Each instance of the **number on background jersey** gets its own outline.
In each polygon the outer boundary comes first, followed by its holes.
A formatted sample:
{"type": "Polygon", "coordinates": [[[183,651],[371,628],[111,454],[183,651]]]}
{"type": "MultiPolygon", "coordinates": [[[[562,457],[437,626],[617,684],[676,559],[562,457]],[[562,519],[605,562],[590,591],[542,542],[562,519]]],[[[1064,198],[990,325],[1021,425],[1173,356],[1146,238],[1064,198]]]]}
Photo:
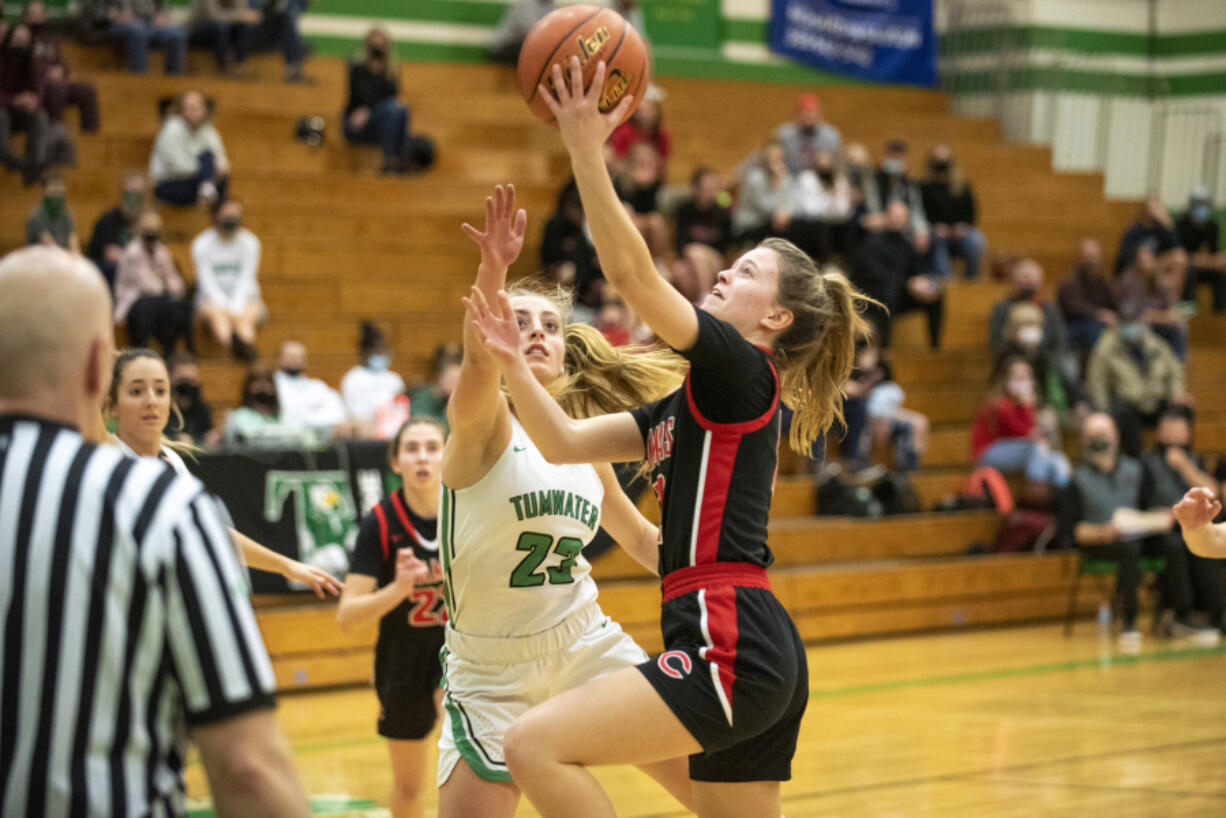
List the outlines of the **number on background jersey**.
{"type": "Polygon", "coordinates": [[[440,587],[429,587],[415,588],[410,595],[410,602],[412,606],[408,616],[408,623],[414,627],[431,627],[444,625],[447,621],[447,613],[440,587]]]}
{"type": "Polygon", "coordinates": [[[549,584],[567,584],[573,582],[572,570],[582,550],[583,543],[574,537],[564,537],[558,540],[556,548],[551,550],[563,558],[557,567],[547,567],[545,573],[538,573],[538,569],[550,553],[553,540],[552,536],[536,532],[523,532],[516,545],[517,550],[530,552],[515,568],[510,578],[510,587],[537,587],[545,584],[548,578],[549,584]]]}

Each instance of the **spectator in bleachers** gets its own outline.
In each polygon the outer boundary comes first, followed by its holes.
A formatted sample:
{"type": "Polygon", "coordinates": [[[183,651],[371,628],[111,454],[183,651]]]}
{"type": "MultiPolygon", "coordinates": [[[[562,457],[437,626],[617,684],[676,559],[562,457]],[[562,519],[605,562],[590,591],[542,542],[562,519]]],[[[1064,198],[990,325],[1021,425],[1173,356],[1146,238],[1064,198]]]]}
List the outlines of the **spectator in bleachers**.
{"type": "Polygon", "coordinates": [[[494,32],[492,41],[487,50],[489,58],[494,62],[511,65],[517,64],[519,52],[528,33],[536,23],[554,9],[554,0],[512,0],[507,6],[494,32]]]}
{"type": "Polygon", "coordinates": [[[382,29],[373,29],[366,36],[364,43],[364,60],[350,63],[348,74],[348,99],[344,112],[343,132],[346,140],[352,143],[380,145],[383,153],[382,172],[386,174],[406,173],[410,167],[405,159],[410,119],[409,109],[399,98],[397,68],[392,59],[390,37],[382,29]]]}
{"type": "Polygon", "coordinates": [[[1169,277],[1163,275],[1160,265],[1178,264],[1178,259],[1171,253],[1164,254],[1161,263],[1155,256],[1152,243],[1146,240],[1135,249],[1132,263],[1117,278],[1115,284],[1115,295],[1118,303],[1130,302],[1141,305],[1142,319],[1152,330],[1169,344],[1176,357],[1182,361],[1186,360],[1188,339],[1187,316],[1177,305],[1178,295],[1168,283],[1169,277]]]}
{"type": "Polygon", "coordinates": [[[644,142],[635,142],[630,149],[628,168],[616,180],[619,197],[628,208],[633,221],[646,242],[653,258],[660,262],[667,256],[669,244],[669,228],[660,210],[659,195],[664,182],[663,162],[658,152],[651,144],[644,142]]]}
{"type": "MultiPolygon", "coordinates": [[[[1192,451],[1192,431],[1190,411],[1183,407],[1166,410],[1159,419],[1154,450],[1142,454],[1141,460],[1146,476],[1146,505],[1156,507],[1169,507],[1180,501],[1186,492],[1195,486],[1217,492],[1216,481],[1205,469],[1201,458],[1192,451]]],[[[1225,624],[1223,593],[1223,562],[1187,553],[1182,558],[1166,568],[1168,583],[1184,586],[1172,594],[1171,605],[1186,601],[1189,605],[1183,610],[1176,608],[1171,633],[1176,638],[1190,636],[1214,639],[1225,624]],[[1191,624],[1189,615],[1193,607],[1208,614],[1210,629],[1197,628],[1191,624]]],[[[1164,536],[1180,536],[1177,529],[1164,536]]]]}
{"type": "Polygon", "coordinates": [[[854,252],[849,265],[851,282],[861,291],[880,302],[883,307],[870,306],[864,315],[873,325],[882,348],[888,348],[892,341],[891,325],[894,317],[909,311],[922,310],[926,313],[930,346],[934,349],[939,347],[944,311],[944,293],[940,282],[924,272],[921,263],[921,254],[908,234],[910,219],[907,206],[902,200],[896,200],[887,207],[884,229],[868,233],[854,252]]]}
{"type": "Polygon", "coordinates": [[[325,437],[344,432],[346,421],[346,408],[340,394],[322,380],[308,377],[305,373],[307,362],[307,349],[301,342],[287,340],[281,347],[278,364],[279,368],[274,377],[282,421],[291,428],[312,435],[319,434],[325,437]]]}
{"type": "Polygon", "coordinates": [[[952,275],[951,258],[963,258],[966,279],[975,280],[979,274],[981,260],[986,247],[986,241],[982,233],[975,225],[977,215],[975,198],[972,187],[954,158],[950,145],[942,143],[934,146],[928,155],[927,174],[921,185],[921,194],[932,237],[932,266],[936,275],[943,277],[952,275]]]}
{"type": "Polygon", "coordinates": [[[1188,268],[1183,297],[1184,301],[1195,302],[1197,289],[1202,284],[1208,283],[1212,286],[1214,314],[1226,313],[1226,251],[1222,251],[1220,243],[1219,226],[1214,218],[1213,204],[1206,188],[1201,185],[1190,194],[1187,210],[1176,223],[1182,246],[1188,255],[1188,268]]]}
{"type": "Polygon", "coordinates": [[[4,0],[0,0],[0,41],[7,35],[8,29],[8,22],[5,15],[4,0]]]}
{"type": "Polygon", "coordinates": [[[445,427],[449,428],[446,411],[448,402],[458,381],[463,357],[463,348],[458,344],[453,342],[439,345],[434,352],[433,361],[433,382],[415,388],[411,394],[411,411],[413,416],[428,416],[435,419],[445,427]]]}
{"type": "Polygon", "coordinates": [[[26,224],[26,245],[42,244],[57,246],[76,254],[81,254],[81,246],[75,227],[75,222],[66,200],[67,188],[63,175],[56,171],[49,171],[44,177],[43,184],[44,190],[42,200],[29,217],[26,224]]]}
{"type": "Polygon", "coordinates": [[[1013,304],[1009,312],[1004,331],[1004,343],[1000,357],[995,361],[996,365],[1007,358],[1020,357],[1032,367],[1041,405],[1050,409],[1057,419],[1065,421],[1067,425],[1074,425],[1087,415],[1090,409],[1076,372],[1065,358],[1057,355],[1043,343],[1045,339],[1045,314],[1035,303],[1022,301],[1013,304]]]}
{"type": "Polygon", "coordinates": [[[196,311],[209,326],[218,344],[224,347],[229,346],[236,360],[253,361],[257,357],[256,340],[257,326],[267,313],[260,296],[258,277],[261,254],[261,241],[242,225],[244,206],[241,201],[231,198],[219,204],[214,215],[214,225],[204,231],[192,241],[191,252],[196,274],[196,311]]]}
{"type": "Polygon", "coordinates": [[[263,446],[297,445],[302,442],[302,433],[282,421],[277,388],[273,373],[255,365],[245,377],[241,392],[240,406],[228,414],[224,430],[224,438],[227,444],[256,447],[263,446]]]}
{"type": "Polygon", "coordinates": [[[263,15],[246,0],[193,0],[191,11],[192,16],[191,35],[194,42],[207,43],[213,50],[217,70],[224,74],[233,74],[250,52],[256,26],[261,22],[263,15]]]}
{"type": "Polygon", "coordinates": [[[862,143],[848,143],[844,152],[846,173],[852,192],[852,203],[855,213],[856,219],[863,222],[868,217],[865,227],[876,227],[874,223],[882,212],[882,208],[870,153],[862,143]]]}
{"type": "Polygon", "coordinates": [[[675,248],[678,256],[673,265],[673,280],[681,291],[692,290],[692,300],[696,300],[712,290],[718,272],[724,267],[726,255],[732,243],[731,211],[719,200],[723,190],[722,179],[711,167],[698,167],[692,175],[690,196],[679,204],[675,212],[675,248]],[[681,286],[684,281],[688,286],[681,286]]]}
{"type": "Polygon", "coordinates": [[[886,143],[884,157],[875,175],[878,199],[882,208],[887,208],[891,202],[900,201],[907,205],[909,217],[907,232],[921,256],[926,256],[930,248],[930,227],[924,209],[922,193],[918,182],[908,175],[908,146],[906,140],[892,139],[886,143]]]}
{"type": "Polygon", "coordinates": [[[172,414],[163,433],[168,437],[177,441],[194,445],[213,445],[221,438],[220,430],[214,429],[212,406],[204,399],[201,388],[199,367],[195,356],[185,352],[173,355],[167,363],[174,403],[178,410],[178,418],[172,414]]]}
{"type": "Polygon", "coordinates": [[[1080,244],[1079,258],[1070,275],[1061,285],[1058,292],[1058,301],[1067,331],[1069,343],[1083,361],[1098,340],[1103,330],[1118,324],[1117,303],[1114,289],[1103,273],[1101,251],[1098,241],[1085,237],[1080,244]]]}
{"type": "Polygon", "coordinates": [[[635,313],[612,287],[606,287],[603,292],[601,305],[593,319],[592,323],[614,347],[633,344],[648,345],[652,342],[652,332],[637,317],[635,313]]]}
{"type": "Polygon", "coordinates": [[[1043,292],[1044,270],[1034,259],[1024,258],[1015,263],[1009,271],[1010,293],[1003,299],[995,304],[989,317],[988,335],[990,349],[994,358],[999,359],[1004,350],[1004,331],[1010,311],[1015,304],[1026,302],[1033,303],[1041,309],[1044,319],[1042,344],[1044,352],[1056,361],[1068,356],[1068,347],[1066,330],[1062,316],[1056,303],[1046,298],[1043,292]]]}
{"type": "Polygon", "coordinates": [[[1142,447],[1142,427],[1153,428],[1163,410],[1171,406],[1187,404],[1184,368],[1165,341],[1154,333],[1142,320],[1142,306],[1134,302],[1124,302],[1119,307],[1119,326],[1105,330],[1091,353],[1087,367],[1086,386],[1092,402],[1100,411],[1109,412],[1118,426],[1122,450],[1131,457],[1139,457],[1142,447]]]}
{"type": "Polygon", "coordinates": [[[21,171],[24,185],[30,185],[39,179],[50,160],[50,120],[39,95],[33,64],[33,51],[30,30],[26,25],[17,24],[8,29],[0,43],[0,163],[8,170],[21,171]],[[26,135],[24,162],[12,154],[10,148],[11,133],[23,131],[26,135]]]}
{"type": "Polygon", "coordinates": [[[182,26],[172,24],[161,0],[83,0],[82,9],[85,22],[93,28],[122,43],[125,50],[128,71],[145,74],[148,70],[148,52],[151,47],[165,49],[165,74],[180,74],[183,70],[186,52],[187,32],[182,26]]]}
{"type": "Polygon", "coordinates": [[[594,309],[600,302],[600,293],[604,280],[594,247],[588,234],[585,215],[575,182],[572,178],[560,191],[555,212],[546,223],[541,246],[541,262],[544,275],[550,280],[572,289],[576,303],[594,309]]]}
{"type": "Polygon", "coordinates": [[[341,381],[341,392],[350,419],[359,435],[365,437],[384,437],[378,433],[380,427],[398,427],[399,423],[380,423],[384,415],[393,411],[397,400],[405,391],[405,383],[400,375],[390,369],[390,350],[382,331],[370,321],[363,321],[360,326],[359,352],[361,363],[348,371],[341,381]]]}
{"type": "Polygon", "coordinates": [[[636,144],[645,143],[653,147],[659,159],[662,175],[666,175],[667,162],[671,154],[671,133],[662,121],[663,90],[651,83],[646,90],[642,101],[628,120],[617,127],[611,134],[608,142],[613,154],[612,167],[619,172],[629,169],[631,151],[636,144]]]}
{"type": "Polygon", "coordinates": [[[1116,257],[1114,271],[1117,275],[1133,263],[1136,250],[1143,244],[1149,243],[1156,257],[1181,246],[1179,235],[1166,207],[1156,192],[1151,192],[1141,206],[1138,218],[1122,235],[1116,257]]]}
{"type": "Polygon", "coordinates": [[[784,160],[791,173],[797,174],[812,167],[819,152],[838,153],[841,145],[841,136],[837,128],[823,121],[820,100],[816,94],[803,93],[798,96],[796,119],[778,127],[775,138],[784,148],[784,160]]]}
{"type": "Polygon", "coordinates": [[[304,73],[304,63],[309,51],[300,33],[300,19],[309,6],[309,0],[263,0],[261,11],[261,17],[254,31],[251,41],[254,50],[259,51],[268,48],[281,50],[285,65],[285,82],[311,84],[315,81],[304,73]]]}
{"type": "Polygon", "coordinates": [[[863,402],[863,408],[855,407],[852,412],[859,415],[867,428],[867,435],[862,425],[857,433],[855,421],[847,423],[848,435],[841,446],[841,451],[854,452],[849,463],[856,470],[868,465],[873,450],[881,445],[889,448],[892,469],[903,471],[916,471],[927,448],[929,425],[928,418],[920,413],[904,407],[905,394],[901,387],[893,381],[890,367],[881,357],[875,339],[870,337],[858,344],[856,366],[844,389],[850,399],[847,403],[863,402]]]}
{"type": "Polygon", "coordinates": [[[732,216],[733,229],[738,241],[754,245],[771,235],[783,235],[790,220],[792,203],[795,191],[795,178],[785,164],[782,144],[773,140],[763,148],[759,157],[749,163],[741,182],[732,216]]]}
{"type": "Polygon", "coordinates": [[[154,195],[160,201],[179,206],[191,206],[201,200],[213,206],[227,197],[230,164],[220,135],[212,123],[209,107],[202,93],[198,91],[187,91],[179,99],[178,112],[167,116],[155,141],[150,164],[149,176],[154,186],[154,195]]]}
{"type": "Polygon", "coordinates": [[[804,170],[797,176],[787,237],[819,263],[824,263],[845,246],[845,234],[852,212],[852,191],[848,179],[837,166],[834,154],[822,150],[817,155],[812,166],[804,170]]]}
{"type": "Polygon", "coordinates": [[[137,220],[147,206],[148,182],[146,175],[139,171],[128,171],[124,176],[120,203],[103,214],[95,223],[86,253],[106,278],[109,287],[113,288],[118,260],[133,237],[137,220]]]}
{"type": "MultiPolygon", "coordinates": [[[[1125,526],[1123,515],[1153,507],[1146,500],[1144,471],[1137,459],[1122,453],[1117,428],[1111,417],[1104,413],[1096,413],[1087,418],[1082,431],[1083,462],[1073,470],[1072,477],[1060,500],[1058,520],[1062,541],[1082,550],[1084,557],[1117,561],[1116,595],[1122,607],[1122,628],[1119,638],[1121,650],[1133,651],[1140,648],[1141,635],[1136,626],[1138,607],[1137,593],[1141,578],[1139,561],[1142,555],[1163,557],[1169,566],[1182,564],[1184,548],[1178,537],[1148,537],[1144,526],[1125,526]]],[[[1187,607],[1185,601],[1173,599],[1170,593],[1163,594],[1173,608],[1187,607]]],[[[1104,333],[1104,340],[1114,333],[1110,330],[1104,333]]],[[[1166,526],[1171,525],[1168,506],[1166,526]]],[[[1180,591],[1169,586],[1163,590],[1180,591]]],[[[1161,520],[1161,512],[1154,516],[1161,520]]]]}
{"type": "Polygon", "coordinates": [[[100,125],[99,111],[96,90],[93,84],[72,73],[64,59],[58,38],[48,25],[44,3],[39,0],[35,0],[24,7],[23,20],[30,28],[32,34],[34,70],[43,105],[53,126],[62,121],[65,109],[71,105],[78,107],[81,131],[89,133],[96,132],[100,125]]]}
{"type": "Polygon", "coordinates": [[[1028,481],[1057,489],[1064,487],[1069,481],[1071,467],[1066,456],[1050,438],[1050,429],[1040,422],[1040,395],[1032,366],[1022,357],[1011,357],[1003,360],[998,369],[993,389],[975,417],[971,435],[971,456],[978,465],[992,467],[1003,473],[1023,473],[1028,481]]]}
{"type": "Polygon", "coordinates": [[[165,356],[172,356],[178,339],[183,339],[189,352],[194,349],[191,331],[192,317],[191,303],[186,299],[186,288],[168,248],[162,240],[162,220],[156,212],[147,211],[139,217],[136,234],[118,260],[115,284],[115,323],[127,323],[128,345],[134,347],[148,347],[150,338],[156,338],[165,356]]]}

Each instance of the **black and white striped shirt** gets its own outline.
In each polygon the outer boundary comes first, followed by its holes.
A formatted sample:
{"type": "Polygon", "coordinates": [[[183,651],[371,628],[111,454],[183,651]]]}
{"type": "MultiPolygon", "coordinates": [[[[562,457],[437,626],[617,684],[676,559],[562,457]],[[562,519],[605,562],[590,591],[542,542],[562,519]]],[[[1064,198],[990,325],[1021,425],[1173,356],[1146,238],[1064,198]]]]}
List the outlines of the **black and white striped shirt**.
{"type": "Polygon", "coordinates": [[[195,478],[179,476],[158,460],[126,458],[117,447],[87,444],[76,431],[46,420],[0,415],[0,757],[0,816],[170,816],[184,813],[183,767],[188,728],[212,723],[273,703],[274,676],[247,597],[246,583],[216,504],[195,478]]]}

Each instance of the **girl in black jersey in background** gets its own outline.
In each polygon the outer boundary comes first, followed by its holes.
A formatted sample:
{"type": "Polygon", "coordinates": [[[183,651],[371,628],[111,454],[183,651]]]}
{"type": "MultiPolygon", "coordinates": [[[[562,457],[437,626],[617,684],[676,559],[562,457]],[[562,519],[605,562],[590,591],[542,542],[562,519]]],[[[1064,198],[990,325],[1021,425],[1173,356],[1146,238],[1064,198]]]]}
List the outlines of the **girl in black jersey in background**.
{"type": "MultiPolygon", "coordinates": [[[[868,328],[859,314],[867,302],[839,272],[820,272],[806,255],[788,242],[768,239],[722,273],[698,310],[658,275],[650,253],[619,202],[603,162],[602,145],[631,102],[625,98],[613,112],[601,114],[598,104],[606,68],[600,65],[587,93],[569,91],[558,66],[554,67],[555,98],[543,86],[538,90],[549,103],[568,151],[601,264],[610,281],[657,335],[692,363],[684,385],[668,397],[637,410],[580,421],[568,418],[533,378],[519,351],[519,330],[504,293],[493,306],[476,289],[465,304],[500,366],[523,425],[547,459],[557,463],[647,460],[662,509],[659,571],[663,586],[662,624],[666,653],[635,668],[619,671],[559,695],[522,715],[506,736],[506,759],[515,781],[543,816],[569,816],[582,803],[584,816],[613,816],[613,807],[586,765],[648,762],[689,753],[694,798],[702,816],[779,817],[781,781],[787,779],[808,694],[805,652],[794,625],[771,591],[765,570],[773,560],[765,539],[776,464],[781,399],[795,410],[789,444],[803,454],[840,413],[841,387],[853,368],[856,338],[868,328]]],[[[583,88],[578,59],[571,66],[571,89],[583,88]]]]}
{"type": "Polygon", "coordinates": [[[426,739],[435,723],[441,698],[439,652],[443,644],[446,619],[438,555],[437,513],[445,432],[434,418],[409,418],[389,442],[388,459],[392,470],[401,476],[404,486],[380,502],[362,519],[350,569],[338,605],[337,620],[346,632],[379,619],[379,634],[375,652],[375,686],[380,705],[378,733],[387,738],[393,773],[392,818],[418,818],[421,814],[427,744],[426,739]]]}

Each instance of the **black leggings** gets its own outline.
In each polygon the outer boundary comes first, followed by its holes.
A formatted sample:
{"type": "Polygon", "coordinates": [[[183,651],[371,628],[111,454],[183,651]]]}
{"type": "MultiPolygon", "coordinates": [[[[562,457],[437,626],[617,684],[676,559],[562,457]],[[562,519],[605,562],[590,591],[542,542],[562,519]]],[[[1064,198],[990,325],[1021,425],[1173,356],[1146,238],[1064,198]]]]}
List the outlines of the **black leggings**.
{"type": "Polygon", "coordinates": [[[194,352],[194,342],[192,336],[192,306],[189,301],[164,295],[141,296],[132,306],[127,315],[128,339],[130,345],[136,347],[148,346],[150,338],[156,339],[166,356],[172,355],[178,338],[183,338],[187,350],[194,352]]]}

